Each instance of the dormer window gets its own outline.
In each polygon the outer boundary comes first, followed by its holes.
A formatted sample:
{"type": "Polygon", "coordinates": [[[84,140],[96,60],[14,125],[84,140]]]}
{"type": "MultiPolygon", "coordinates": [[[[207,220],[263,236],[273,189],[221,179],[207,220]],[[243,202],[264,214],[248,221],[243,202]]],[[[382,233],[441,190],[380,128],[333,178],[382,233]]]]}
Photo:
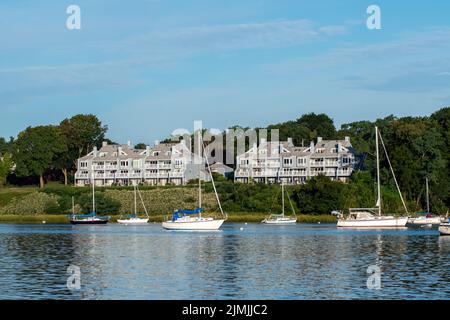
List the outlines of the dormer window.
{"type": "Polygon", "coordinates": [[[325,149],[323,148],[318,148],[317,147],[316,152],[320,154],[323,153],[324,153],[325,149]]]}
{"type": "Polygon", "coordinates": [[[159,156],[160,154],[160,152],[159,151],[155,151],[155,153],[154,151],[152,155],[155,156],[159,156]]]}

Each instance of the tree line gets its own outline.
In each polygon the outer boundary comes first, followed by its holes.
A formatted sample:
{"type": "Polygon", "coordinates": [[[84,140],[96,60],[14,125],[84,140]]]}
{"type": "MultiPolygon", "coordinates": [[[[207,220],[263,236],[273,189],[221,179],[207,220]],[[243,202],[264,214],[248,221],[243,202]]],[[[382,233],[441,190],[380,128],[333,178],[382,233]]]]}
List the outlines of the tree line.
{"type": "MultiPolygon", "coordinates": [[[[292,191],[292,197],[300,207],[307,207],[317,212],[328,210],[331,205],[326,205],[323,199],[331,199],[335,208],[348,205],[373,205],[375,174],[375,140],[374,125],[378,126],[383,137],[384,142],[401,189],[410,206],[417,208],[424,208],[425,194],[425,177],[429,180],[431,206],[443,211],[450,207],[450,107],[445,107],[428,116],[414,117],[396,117],[391,115],[374,121],[359,121],[342,124],[340,130],[336,128],[331,118],[325,114],[305,114],[295,120],[269,125],[266,129],[278,129],[281,141],[291,137],[296,145],[306,144],[320,136],[324,139],[342,139],[348,135],[356,152],[357,169],[349,184],[345,186],[322,177],[314,179],[292,191]],[[349,192],[349,196],[341,197],[344,189],[349,192]],[[323,208],[317,207],[321,203],[323,208]]],[[[95,146],[100,147],[103,140],[110,141],[105,137],[108,129],[95,115],[75,115],[65,119],[58,125],[29,127],[8,141],[0,137],[0,185],[9,184],[27,184],[38,183],[42,188],[47,180],[59,180],[66,184],[72,181],[76,168],[77,159],[87,154],[95,146]]],[[[399,203],[395,198],[395,187],[386,157],[381,156],[381,179],[384,195],[388,199],[386,204],[394,209],[399,203]]],[[[242,198],[247,192],[241,189],[236,194],[227,183],[223,182],[223,191],[230,190],[228,206],[233,207],[233,203],[245,202],[242,198]]],[[[261,204],[257,196],[253,197],[249,194],[251,201],[247,201],[248,205],[253,204],[256,209],[261,204]]],[[[259,187],[258,192],[264,193],[264,187],[259,187]]],[[[251,188],[243,186],[238,188],[251,188]]]]}

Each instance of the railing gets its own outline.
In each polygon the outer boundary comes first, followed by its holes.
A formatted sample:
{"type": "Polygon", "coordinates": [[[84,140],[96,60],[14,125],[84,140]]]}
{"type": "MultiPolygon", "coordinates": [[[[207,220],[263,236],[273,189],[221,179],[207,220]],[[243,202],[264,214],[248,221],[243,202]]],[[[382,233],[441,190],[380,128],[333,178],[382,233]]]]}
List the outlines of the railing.
{"type": "Polygon", "coordinates": [[[158,165],[156,164],[145,164],[144,167],[146,169],[157,169],[158,167],[158,165]]]}
{"type": "Polygon", "coordinates": [[[158,167],[160,169],[169,169],[171,168],[171,164],[158,164],[157,168],[158,167]]]}

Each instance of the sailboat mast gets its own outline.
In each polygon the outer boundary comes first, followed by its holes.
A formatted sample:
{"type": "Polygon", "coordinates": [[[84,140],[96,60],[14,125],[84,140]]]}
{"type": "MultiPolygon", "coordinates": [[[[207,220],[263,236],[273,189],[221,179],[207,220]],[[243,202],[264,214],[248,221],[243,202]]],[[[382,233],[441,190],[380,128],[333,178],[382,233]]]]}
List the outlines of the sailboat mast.
{"type": "MultiPolygon", "coordinates": [[[[199,182],[199,188],[198,193],[199,191],[199,207],[201,210],[202,206],[202,202],[201,185],[201,168],[202,160],[199,166],[199,172],[198,176],[199,182]]],[[[201,141],[201,131],[199,131],[198,134],[198,143],[199,159],[201,159],[202,154],[201,141]]],[[[201,211],[200,209],[199,216],[201,219],[201,211]]]]}
{"type": "Polygon", "coordinates": [[[94,171],[93,166],[91,167],[92,173],[92,197],[93,211],[91,212],[95,213],[95,186],[94,171]]]}
{"type": "Polygon", "coordinates": [[[426,195],[427,209],[427,213],[430,213],[429,200],[429,190],[428,179],[426,176],[426,195]]]}
{"type": "Polygon", "coordinates": [[[73,216],[75,213],[74,202],[74,198],[72,195],[72,210],[73,216]]]}
{"type": "Polygon", "coordinates": [[[380,177],[380,171],[379,156],[379,152],[378,133],[378,127],[376,126],[375,125],[376,144],[376,153],[377,173],[377,199],[378,213],[380,217],[381,215],[381,196],[380,177]]]}
{"type": "Polygon", "coordinates": [[[282,215],[284,218],[285,212],[285,207],[284,192],[284,185],[282,181],[282,215]]]}
{"type": "Polygon", "coordinates": [[[134,185],[134,212],[136,216],[137,214],[137,192],[136,185],[134,185]]]}

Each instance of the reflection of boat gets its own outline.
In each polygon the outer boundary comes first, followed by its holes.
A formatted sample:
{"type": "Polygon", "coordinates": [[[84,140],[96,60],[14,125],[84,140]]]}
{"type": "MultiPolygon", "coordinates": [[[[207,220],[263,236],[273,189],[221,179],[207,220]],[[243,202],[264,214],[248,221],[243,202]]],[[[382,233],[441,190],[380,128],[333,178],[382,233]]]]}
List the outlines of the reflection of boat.
{"type": "Polygon", "coordinates": [[[375,208],[353,208],[349,209],[349,215],[346,217],[338,217],[337,227],[341,227],[360,228],[358,227],[373,228],[384,228],[382,227],[392,228],[405,227],[409,217],[397,217],[390,215],[382,215],[381,210],[382,208],[381,201],[380,168],[379,167],[379,145],[378,140],[380,138],[392,173],[401,199],[406,212],[408,212],[392,168],[384,143],[377,127],[375,127],[376,151],[377,177],[377,200],[375,208]]]}
{"type": "Polygon", "coordinates": [[[285,198],[284,191],[284,185],[283,183],[281,187],[282,189],[282,213],[280,214],[272,214],[268,217],[262,221],[262,223],[274,225],[295,224],[297,221],[297,217],[296,217],[294,208],[290,199],[288,195],[288,199],[290,203],[293,215],[291,216],[285,216],[285,203],[284,196],[285,198]]]}
{"type": "Polygon", "coordinates": [[[93,171],[92,169],[92,212],[87,214],[75,214],[74,211],[74,203],[73,206],[73,211],[71,216],[70,214],[70,223],[76,225],[93,225],[104,224],[108,223],[109,217],[99,217],[96,215],[95,208],[95,183],[93,171]]]}
{"type": "MultiPolygon", "coordinates": [[[[178,210],[173,213],[171,219],[163,222],[162,227],[169,230],[218,230],[227,218],[227,214],[223,212],[219,197],[216,188],[207,156],[203,157],[205,159],[215,195],[222,217],[221,219],[217,219],[210,217],[202,217],[203,210],[202,207],[202,198],[201,175],[201,171],[199,167],[199,207],[193,210],[178,210]]],[[[199,132],[199,145],[200,155],[205,150],[201,136],[201,132],[199,132]]]]}
{"type": "Polygon", "coordinates": [[[138,188],[135,184],[134,189],[134,213],[121,218],[117,220],[118,223],[128,225],[140,225],[147,224],[149,219],[148,213],[144,203],[140,192],[138,188]],[[142,204],[143,205],[146,216],[146,218],[139,218],[137,214],[137,195],[138,193],[142,204]]]}
{"type": "Polygon", "coordinates": [[[427,211],[423,213],[418,213],[422,215],[421,216],[413,218],[409,218],[407,226],[410,227],[420,227],[425,228],[429,227],[438,226],[442,221],[444,219],[438,216],[434,216],[430,213],[429,198],[428,178],[426,178],[426,193],[427,211]]]}

